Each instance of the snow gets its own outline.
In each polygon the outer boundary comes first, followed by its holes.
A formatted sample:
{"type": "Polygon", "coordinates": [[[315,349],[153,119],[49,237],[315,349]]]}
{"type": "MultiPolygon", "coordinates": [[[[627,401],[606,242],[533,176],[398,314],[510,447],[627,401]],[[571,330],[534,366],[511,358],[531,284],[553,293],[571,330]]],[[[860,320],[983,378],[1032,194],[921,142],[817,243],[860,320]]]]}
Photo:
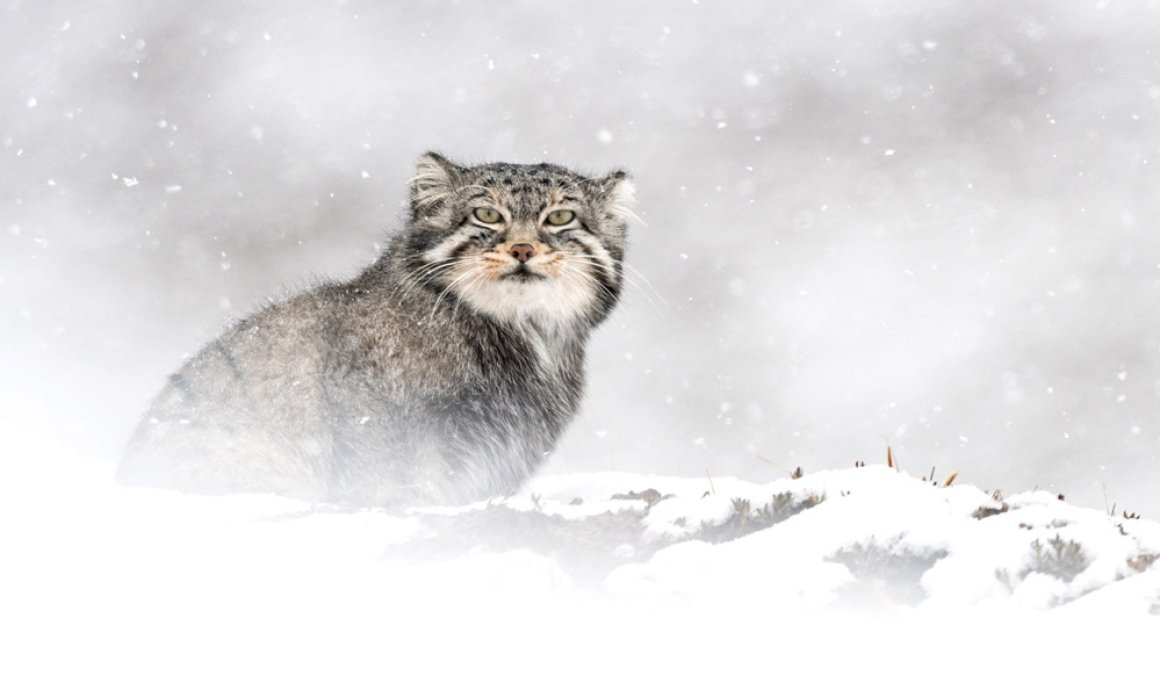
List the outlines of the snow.
{"type": "Polygon", "coordinates": [[[0,487],[5,555],[0,585],[0,634],[8,651],[0,662],[4,677],[273,677],[626,676],[644,673],[685,677],[801,673],[825,677],[877,668],[902,677],[1033,673],[1147,674],[1160,622],[1160,524],[1073,506],[1039,490],[999,499],[968,484],[934,485],[883,465],[824,471],[759,484],[730,478],[689,478],[609,472],[543,476],[512,497],[456,508],[342,510],[271,496],[197,497],[168,491],[118,488],[110,482],[112,467],[56,445],[47,434],[0,422],[6,457],[0,487]],[[779,498],[787,517],[765,528],[743,526],[732,541],[710,542],[707,533],[737,519],[734,507],[746,500],[751,513],[779,498]],[[1080,545],[1080,561],[1050,560],[1055,539],[1080,545]]]}

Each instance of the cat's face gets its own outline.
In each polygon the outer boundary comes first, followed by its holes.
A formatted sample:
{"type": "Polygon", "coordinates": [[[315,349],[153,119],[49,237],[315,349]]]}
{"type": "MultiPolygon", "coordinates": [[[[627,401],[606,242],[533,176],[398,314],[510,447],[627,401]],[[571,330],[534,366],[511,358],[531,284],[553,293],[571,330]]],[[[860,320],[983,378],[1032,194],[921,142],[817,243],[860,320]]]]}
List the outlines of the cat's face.
{"type": "Polygon", "coordinates": [[[461,167],[433,153],[421,157],[411,191],[412,217],[409,232],[412,256],[410,279],[446,294],[450,304],[464,304],[478,312],[506,321],[529,319],[560,323],[586,320],[594,324],[609,313],[621,289],[626,224],[633,190],[623,171],[597,179],[583,177],[558,166],[497,164],[461,167]]]}

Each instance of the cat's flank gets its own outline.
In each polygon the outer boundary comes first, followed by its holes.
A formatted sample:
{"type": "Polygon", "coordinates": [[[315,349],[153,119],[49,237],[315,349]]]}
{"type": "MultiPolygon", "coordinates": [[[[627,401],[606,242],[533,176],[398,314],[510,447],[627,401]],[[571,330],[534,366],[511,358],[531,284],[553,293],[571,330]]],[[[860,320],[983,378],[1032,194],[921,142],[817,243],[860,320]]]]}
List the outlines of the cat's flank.
{"type": "Polygon", "coordinates": [[[349,505],[385,505],[465,502],[513,492],[544,459],[578,409],[582,391],[585,343],[590,332],[608,315],[619,298],[631,186],[623,171],[592,179],[553,165],[488,164],[463,168],[432,152],[421,157],[410,189],[411,220],[393,237],[382,257],[352,281],[320,286],[241,320],[202,349],[168,380],[137,428],[118,470],[119,482],[207,493],[266,492],[349,505]]]}

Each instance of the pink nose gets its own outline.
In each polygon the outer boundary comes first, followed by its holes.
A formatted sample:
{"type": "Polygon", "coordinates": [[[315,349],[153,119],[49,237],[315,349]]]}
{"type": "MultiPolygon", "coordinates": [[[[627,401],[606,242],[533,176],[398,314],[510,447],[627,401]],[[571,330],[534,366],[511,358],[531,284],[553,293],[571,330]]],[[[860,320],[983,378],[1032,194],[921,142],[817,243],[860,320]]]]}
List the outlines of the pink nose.
{"type": "Polygon", "coordinates": [[[534,246],[527,243],[519,243],[512,246],[510,252],[520,263],[526,263],[532,256],[534,252],[534,246]]]}

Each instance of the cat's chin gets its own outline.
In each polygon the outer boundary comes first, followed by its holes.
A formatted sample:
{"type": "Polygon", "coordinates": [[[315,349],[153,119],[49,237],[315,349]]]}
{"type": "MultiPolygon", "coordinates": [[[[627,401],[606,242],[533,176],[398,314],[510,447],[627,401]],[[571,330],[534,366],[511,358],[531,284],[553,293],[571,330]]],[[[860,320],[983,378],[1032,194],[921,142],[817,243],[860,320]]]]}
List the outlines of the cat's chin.
{"type": "Polygon", "coordinates": [[[559,279],[533,272],[518,274],[513,273],[479,286],[473,286],[459,293],[462,300],[475,311],[502,321],[517,321],[532,318],[559,323],[571,323],[586,315],[594,302],[593,294],[559,279]]]}

